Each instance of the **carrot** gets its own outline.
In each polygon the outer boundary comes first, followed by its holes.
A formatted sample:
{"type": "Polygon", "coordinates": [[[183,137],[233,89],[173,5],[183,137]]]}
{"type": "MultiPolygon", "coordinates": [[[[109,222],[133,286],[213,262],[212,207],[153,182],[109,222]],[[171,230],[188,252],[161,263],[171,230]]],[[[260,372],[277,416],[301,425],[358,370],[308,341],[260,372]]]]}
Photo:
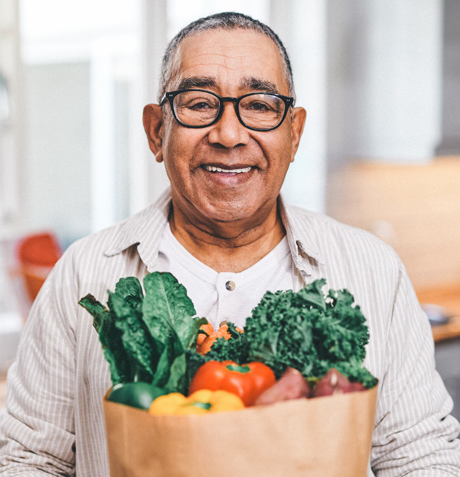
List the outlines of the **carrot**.
{"type": "Polygon", "coordinates": [[[214,333],[214,329],[211,323],[208,323],[203,325],[199,328],[206,333],[200,333],[198,334],[197,343],[197,352],[198,350],[205,339],[214,333]]]}
{"type": "MultiPolygon", "coordinates": [[[[231,335],[228,331],[228,326],[226,322],[222,322],[218,330],[215,331],[210,323],[201,326],[200,330],[201,329],[206,332],[208,336],[200,333],[198,336],[197,347],[197,352],[204,355],[210,350],[215,341],[219,338],[224,338],[227,340],[231,338],[231,335]],[[200,338],[204,335],[204,339],[200,338]]],[[[236,330],[242,333],[244,331],[238,328],[236,330]]]]}

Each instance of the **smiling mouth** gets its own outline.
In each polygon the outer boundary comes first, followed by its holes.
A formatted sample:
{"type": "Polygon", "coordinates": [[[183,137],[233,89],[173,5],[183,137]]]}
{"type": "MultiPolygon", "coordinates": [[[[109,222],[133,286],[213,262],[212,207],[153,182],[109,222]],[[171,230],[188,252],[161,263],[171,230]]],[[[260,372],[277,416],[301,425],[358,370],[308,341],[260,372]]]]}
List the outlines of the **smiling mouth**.
{"type": "Polygon", "coordinates": [[[228,169],[224,169],[220,167],[209,165],[205,165],[204,164],[203,169],[209,172],[215,173],[234,174],[238,174],[250,172],[253,168],[254,167],[250,166],[242,168],[228,169]]]}

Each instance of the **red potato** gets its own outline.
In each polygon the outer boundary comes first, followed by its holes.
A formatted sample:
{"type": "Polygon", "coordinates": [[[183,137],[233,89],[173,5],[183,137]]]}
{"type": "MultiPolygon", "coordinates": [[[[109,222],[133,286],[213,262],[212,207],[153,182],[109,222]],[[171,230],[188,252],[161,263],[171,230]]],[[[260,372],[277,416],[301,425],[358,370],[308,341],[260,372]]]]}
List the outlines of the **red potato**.
{"type": "Polygon", "coordinates": [[[344,394],[346,393],[365,390],[365,387],[361,383],[355,382],[350,382],[347,377],[346,377],[334,368],[331,368],[317,383],[314,388],[312,393],[312,397],[327,396],[337,394],[344,394]]]}
{"type": "Polygon", "coordinates": [[[364,391],[367,389],[361,383],[357,382],[351,382],[351,392],[357,392],[364,391]]]}
{"type": "Polygon", "coordinates": [[[277,402],[289,400],[309,397],[310,393],[310,388],[308,383],[299,371],[293,368],[287,368],[279,380],[272,386],[261,394],[256,400],[255,405],[269,405],[277,402]]]}

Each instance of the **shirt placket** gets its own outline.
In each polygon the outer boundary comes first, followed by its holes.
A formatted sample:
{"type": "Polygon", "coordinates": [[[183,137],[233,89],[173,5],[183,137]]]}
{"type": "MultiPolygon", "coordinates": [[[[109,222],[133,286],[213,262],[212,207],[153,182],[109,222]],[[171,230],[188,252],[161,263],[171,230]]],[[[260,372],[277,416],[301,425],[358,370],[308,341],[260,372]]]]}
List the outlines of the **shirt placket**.
{"type": "Polygon", "coordinates": [[[217,278],[216,286],[218,297],[218,302],[216,318],[216,323],[212,325],[216,328],[224,321],[233,321],[228,317],[232,315],[233,308],[232,304],[232,298],[236,300],[236,293],[238,282],[235,274],[225,273],[220,273],[217,278]]]}

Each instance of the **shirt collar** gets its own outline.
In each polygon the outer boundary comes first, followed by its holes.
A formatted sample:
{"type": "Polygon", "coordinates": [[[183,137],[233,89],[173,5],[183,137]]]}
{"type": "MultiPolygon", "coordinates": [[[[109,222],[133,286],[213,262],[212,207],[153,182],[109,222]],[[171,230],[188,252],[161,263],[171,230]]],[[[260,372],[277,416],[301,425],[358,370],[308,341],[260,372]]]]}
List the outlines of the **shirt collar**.
{"type": "MultiPolygon", "coordinates": [[[[168,222],[171,200],[170,187],[152,205],[117,225],[112,241],[108,246],[105,252],[105,256],[114,256],[135,245],[140,257],[147,267],[149,271],[153,271],[155,261],[158,255],[158,250],[164,229],[168,222]]],[[[309,276],[313,275],[313,268],[320,263],[325,264],[316,245],[313,223],[310,227],[305,221],[305,211],[292,206],[287,206],[284,201],[282,195],[280,195],[279,203],[281,218],[286,231],[287,240],[295,267],[309,276]]]]}
{"type": "Polygon", "coordinates": [[[154,203],[145,209],[117,225],[112,241],[104,252],[105,256],[114,256],[119,254],[133,246],[137,246],[137,250],[141,259],[147,267],[149,271],[153,271],[153,266],[158,254],[158,249],[164,229],[168,222],[171,201],[170,188],[168,187],[154,203]]]}
{"type": "Polygon", "coordinates": [[[286,231],[286,234],[293,261],[296,268],[310,276],[314,275],[313,270],[320,264],[324,264],[324,261],[317,246],[317,238],[315,235],[315,228],[310,216],[313,214],[297,207],[285,204],[282,193],[279,200],[279,208],[282,221],[286,231]]]}

